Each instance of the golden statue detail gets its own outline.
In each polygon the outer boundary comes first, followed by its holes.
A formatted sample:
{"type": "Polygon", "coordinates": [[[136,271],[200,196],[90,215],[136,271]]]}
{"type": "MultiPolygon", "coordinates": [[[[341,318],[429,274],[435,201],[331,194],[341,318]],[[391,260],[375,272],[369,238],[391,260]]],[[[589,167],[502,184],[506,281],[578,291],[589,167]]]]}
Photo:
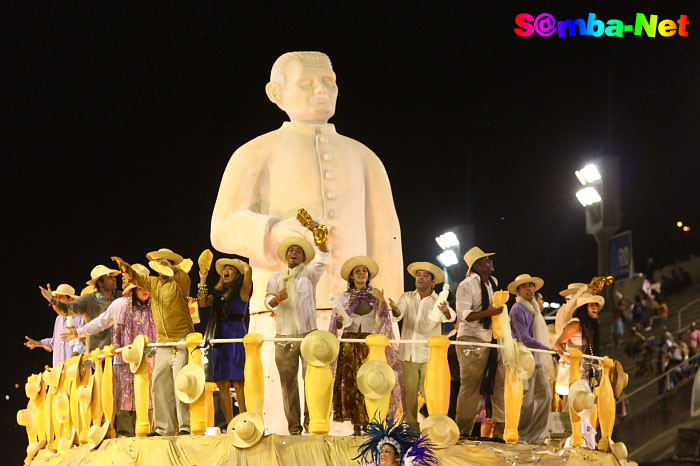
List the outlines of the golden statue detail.
{"type": "Polygon", "coordinates": [[[614,281],[614,277],[610,275],[607,276],[595,277],[597,280],[596,286],[594,290],[593,290],[596,294],[601,292],[604,287],[612,285],[614,281]]]}
{"type": "MultiPolygon", "coordinates": [[[[319,224],[311,229],[313,234],[315,244],[319,246],[325,243],[328,239],[328,230],[326,226],[319,224]]],[[[309,228],[313,221],[311,216],[304,208],[300,208],[297,212],[297,219],[303,227],[309,228]]]]}

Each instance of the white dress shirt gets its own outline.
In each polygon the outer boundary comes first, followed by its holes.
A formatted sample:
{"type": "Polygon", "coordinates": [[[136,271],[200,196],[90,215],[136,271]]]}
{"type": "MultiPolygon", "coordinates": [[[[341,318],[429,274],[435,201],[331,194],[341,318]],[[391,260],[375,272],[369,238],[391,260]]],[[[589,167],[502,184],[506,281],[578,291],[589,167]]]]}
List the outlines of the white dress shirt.
{"type": "Polygon", "coordinates": [[[316,285],[324,271],[329,260],[329,253],[317,251],[313,260],[306,265],[302,264],[296,267],[303,267],[301,271],[294,277],[296,290],[296,301],[297,309],[294,309],[289,299],[284,301],[273,308],[269,304],[282,288],[282,272],[278,271],[271,275],[267,285],[267,291],[268,295],[265,300],[265,304],[268,309],[274,312],[276,332],[281,335],[303,334],[316,329],[316,285]]]}
{"type": "MultiPolygon", "coordinates": [[[[456,299],[457,315],[459,322],[458,337],[466,336],[473,337],[489,342],[492,340],[492,332],[491,328],[485,329],[482,324],[478,320],[470,322],[466,321],[467,316],[473,312],[480,312],[482,307],[481,292],[481,278],[477,273],[472,273],[459,284],[456,293],[456,299]]],[[[489,280],[486,284],[486,288],[489,296],[489,300],[492,300],[494,290],[489,280]]],[[[491,277],[498,286],[497,278],[493,277],[491,277]]]]}
{"type": "MultiPolygon", "coordinates": [[[[454,321],[456,317],[455,311],[448,305],[449,318],[441,312],[436,316],[431,311],[437,302],[438,296],[435,291],[421,300],[419,291],[415,290],[401,294],[397,304],[400,314],[396,317],[392,316],[392,321],[399,321],[404,319],[401,335],[401,339],[410,340],[419,340],[442,334],[441,323],[454,321]]],[[[429,354],[428,344],[402,344],[399,348],[399,356],[402,361],[421,363],[427,362],[429,354]]]]}

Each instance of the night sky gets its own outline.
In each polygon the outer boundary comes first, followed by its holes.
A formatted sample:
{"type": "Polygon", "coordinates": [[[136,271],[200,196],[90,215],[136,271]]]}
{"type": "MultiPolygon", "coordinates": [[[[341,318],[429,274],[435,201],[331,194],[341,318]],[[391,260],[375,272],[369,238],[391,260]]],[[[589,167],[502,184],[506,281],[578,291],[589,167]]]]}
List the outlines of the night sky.
{"type": "Polygon", "coordinates": [[[118,254],[129,262],[143,262],[145,252],[165,246],[194,259],[209,243],[209,221],[223,171],[233,151],[248,140],[279,127],[286,117],[263,93],[273,61],[282,53],[295,50],[321,50],[329,55],[338,78],[339,94],[334,122],[338,131],[367,145],[379,156],[387,169],[401,226],[405,262],[434,259],[439,250],[433,238],[455,224],[474,224],[476,244],[495,255],[496,275],[504,285],[525,271],[545,278],[545,298],[551,298],[569,282],[588,280],[596,271],[596,242],[585,233],[584,211],[574,196],[578,183],[573,172],[597,156],[617,155],[621,165],[621,230],[632,230],[636,270],[645,271],[648,257],[659,267],[698,251],[698,148],[700,144],[700,17],[685,4],[599,4],[552,2],[545,6],[531,2],[487,7],[463,2],[457,8],[434,3],[422,10],[409,10],[405,1],[390,7],[340,11],[321,3],[298,4],[298,10],[259,9],[218,2],[176,10],[152,6],[130,7],[119,1],[60,8],[22,2],[1,7],[6,56],[3,115],[5,164],[4,280],[8,319],[1,330],[13,371],[2,377],[3,417],[15,434],[14,413],[25,398],[12,385],[52,360],[47,352],[22,347],[23,336],[50,337],[55,315],[38,292],[38,284],[68,282],[80,290],[92,267],[118,254]],[[558,19],[587,18],[590,11],[602,19],[619,18],[630,24],[637,12],[673,19],[689,15],[688,37],[538,37],[520,38],[513,33],[515,14],[549,12],[558,19]],[[694,229],[684,235],[674,225],[680,219],[694,229]]]}

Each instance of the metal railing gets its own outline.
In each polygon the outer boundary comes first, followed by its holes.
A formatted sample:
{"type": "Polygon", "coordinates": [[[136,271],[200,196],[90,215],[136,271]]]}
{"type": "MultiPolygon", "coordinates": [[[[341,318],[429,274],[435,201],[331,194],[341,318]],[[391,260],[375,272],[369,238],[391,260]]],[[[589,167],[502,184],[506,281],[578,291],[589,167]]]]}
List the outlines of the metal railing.
{"type": "Polygon", "coordinates": [[[685,329],[682,325],[682,316],[683,312],[691,308],[692,307],[700,304],[700,297],[699,297],[694,300],[690,302],[685,305],[679,310],[677,315],[678,321],[678,326],[677,331],[680,331],[685,329]]]}
{"type": "Polygon", "coordinates": [[[677,366],[696,360],[700,358],[700,353],[698,353],[693,356],[683,361],[679,364],[669,369],[664,372],[631,392],[620,397],[615,403],[618,404],[625,400],[630,398],[638,393],[639,393],[663,378],[669,378],[671,373],[679,367],[677,366]]]}

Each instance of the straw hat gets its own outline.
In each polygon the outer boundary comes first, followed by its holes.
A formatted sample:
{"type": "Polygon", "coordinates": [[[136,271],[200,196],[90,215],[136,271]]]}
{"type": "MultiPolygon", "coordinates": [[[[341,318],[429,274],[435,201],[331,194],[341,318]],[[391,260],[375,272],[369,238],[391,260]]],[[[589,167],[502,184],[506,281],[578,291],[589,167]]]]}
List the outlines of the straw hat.
{"type": "Polygon", "coordinates": [[[149,267],[159,274],[168,277],[174,276],[174,271],[170,267],[160,264],[158,261],[152,260],[149,263],[149,267]]]}
{"type": "Polygon", "coordinates": [[[245,269],[244,262],[239,259],[225,258],[221,258],[216,261],[215,268],[217,273],[221,276],[223,273],[223,268],[227,265],[232,266],[238,270],[241,275],[245,274],[245,269]]]}
{"type": "Polygon", "coordinates": [[[522,343],[518,341],[517,363],[518,377],[522,379],[526,379],[531,377],[534,375],[536,366],[534,357],[531,351],[522,343]]]}
{"type": "Polygon", "coordinates": [[[75,299],[79,297],[75,293],[75,289],[71,286],[67,284],[60,284],[53,292],[54,295],[60,295],[67,296],[71,297],[75,299]]]}
{"type": "Polygon", "coordinates": [[[176,266],[185,273],[188,274],[192,268],[193,266],[193,261],[189,258],[184,258],[181,263],[180,263],[176,266]]]}
{"type": "Polygon", "coordinates": [[[64,391],[60,391],[53,399],[52,406],[52,412],[55,413],[56,419],[61,423],[67,422],[70,417],[70,405],[68,395],[64,391]]]}
{"type": "Polygon", "coordinates": [[[456,444],[459,438],[459,429],[455,421],[445,415],[437,414],[433,414],[424,419],[421,425],[421,434],[428,437],[434,448],[439,449],[447,448],[456,444]]]}
{"type": "Polygon", "coordinates": [[[628,451],[626,445],[622,442],[615,442],[609,437],[609,442],[610,450],[613,455],[618,461],[626,459],[628,455],[628,451]]]}
{"type": "Polygon", "coordinates": [[[333,333],[323,330],[314,330],[306,335],[302,341],[300,348],[301,355],[307,363],[317,367],[321,367],[331,363],[337,358],[339,351],[339,340],[333,333]]]}
{"type": "Polygon", "coordinates": [[[515,280],[508,284],[507,289],[511,294],[516,295],[518,286],[528,283],[533,283],[535,286],[535,291],[541,289],[544,283],[543,279],[538,277],[534,277],[528,274],[519,274],[515,279],[515,280]]]}
{"type": "Polygon", "coordinates": [[[27,455],[25,460],[25,464],[29,464],[39,451],[46,446],[46,440],[43,440],[39,442],[33,442],[28,445],[26,451],[27,455]]]}
{"type": "Polygon", "coordinates": [[[147,259],[150,261],[156,261],[162,259],[166,259],[172,261],[176,266],[183,261],[183,257],[175,253],[171,250],[166,248],[161,248],[156,251],[152,251],[146,254],[147,259]]]}
{"type": "Polygon", "coordinates": [[[264,432],[264,423],[262,417],[257,413],[251,411],[247,411],[234,417],[228,425],[226,434],[229,441],[237,448],[247,448],[253,446],[261,439],[264,432]]]}
{"type": "Polygon", "coordinates": [[[305,256],[304,264],[306,264],[312,260],[315,254],[315,251],[312,245],[302,237],[296,236],[292,236],[283,240],[280,244],[277,252],[279,257],[282,261],[286,262],[286,254],[289,248],[293,245],[299,246],[303,249],[305,256]]]}
{"type": "Polygon", "coordinates": [[[354,256],[344,262],[344,264],[342,265],[340,273],[342,278],[347,281],[350,277],[352,270],[356,267],[361,265],[366,267],[368,269],[369,275],[370,280],[375,277],[378,273],[378,265],[375,260],[370,257],[366,256],[354,256]]]}
{"type": "Polygon", "coordinates": [[[209,271],[213,258],[213,254],[210,249],[205,249],[200,255],[198,259],[198,266],[201,272],[209,271]]]}
{"type": "Polygon", "coordinates": [[[593,295],[589,293],[584,293],[577,299],[576,308],[593,302],[598,304],[598,312],[600,312],[604,306],[605,300],[603,296],[597,295],[593,295]]]}
{"type": "Polygon", "coordinates": [[[569,409],[574,412],[581,418],[587,418],[592,414],[595,398],[595,396],[584,382],[579,379],[570,385],[569,390],[569,409]]]}
{"type": "Polygon", "coordinates": [[[97,447],[104,439],[109,428],[110,423],[109,420],[105,419],[101,426],[94,424],[89,428],[87,436],[88,438],[87,447],[91,450],[97,447]]]}
{"type": "Polygon", "coordinates": [[[41,375],[34,375],[29,377],[28,376],[28,381],[25,385],[25,393],[27,397],[31,399],[36,397],[39,393],[41,388],[41,375]]]}
{"type": "Polygon", "coordinates": [[[435,265],[429,262],[414,262],[408,265],[407,270],[411,276],[415,277],[416,271],[423,270],[429,272],[433,275],[435,284],[439,284],[445,281],[445,275],[442,269],[435,265]]]}
{"type": "Polygon", "coordinates": [[[125,347],[123,349],[121,353],[123,361],[129,364],[131,373],[136,373],[143,361],[143,357],[145,346],[148,342],[148,338],[143,335],[137,335],[133,342],[125,347]]]}
{"type": "Polygon", "coordinates": [[[91,285],[88,285],[81,290],[80,295],[81,296],[83,296],[92,293],[96,291],[95,287],[91,285]]]}
{"type": "Polygon", "coordinates": [[[35,416],[35,412],[30,409],[26,408],[17,411],[16,419],[18,425],[26,427],[31,425],[34,420],[35,416]]]}
{"type": "Polygon", "coordinates": [[[471,271],[471,269],[474,263],[481,258],[490,256],[496,254],[492,252],[490,253],[486,253],[478,247],[474,245],[463,257],[468,267],[467,274],[468,276],[471,271]]]}
{"type": "Polygon", "coordinates": [[[197,364],[191,363],[187,363],[179,372],[176,377],[175,384],[175,391],[179,400],[185,403],[192,403],[198,399],[204,391],[205,383],[205,375],[203,367],[197,364]]]}
{"type": "Polygon", "coordinates": [[[624,372],[622,364],[617,360],[615,359],[613,367],[610,373],[610,378],[615,398],[619,398],[621,394],[623,389],[627,386],[628,380],[628,374],[624,372]]]}
{"type": "Polygon", "coordinates": [[[100,277],[107,275],[118,276],[121,272],[118,270],[111,269],[101,264],[99,264],[93,268],[90,274],[91,278],[90,280],[86,281],[86,284],[94,287],[100,277]]]}
{"type": "Polygon", "coordinates": [[[588,286],[584,283],[576,282],[574,283],[569,283],[566,289],[563,290],[559,292],[559,296],[565,297],[574,294],[582,287],[588,286]]]}
{"type": "MultiPolygon", "coordinates": [[[[137,263],[136,263],[131,266],[133,270],[140,274],[141,275],[145,276],[149,276],[150,275],[150,271],[146,267],[141,264],[137,263]]],[[[135,285],[130,283],[125,287],[123,289],[123,294],[126,294],[130,292],[135,288],[138,287],[135,285]]]]}
{"type": "Polygon", "coordinates": [[[390,393],[393,389],[396,383],[396,377],[394,371],[385,361],[377,360],[372,360],[364,363],[357,372],[356,382],[359,390],[366,397],[372,399],[381,399],[390,393]]]}

